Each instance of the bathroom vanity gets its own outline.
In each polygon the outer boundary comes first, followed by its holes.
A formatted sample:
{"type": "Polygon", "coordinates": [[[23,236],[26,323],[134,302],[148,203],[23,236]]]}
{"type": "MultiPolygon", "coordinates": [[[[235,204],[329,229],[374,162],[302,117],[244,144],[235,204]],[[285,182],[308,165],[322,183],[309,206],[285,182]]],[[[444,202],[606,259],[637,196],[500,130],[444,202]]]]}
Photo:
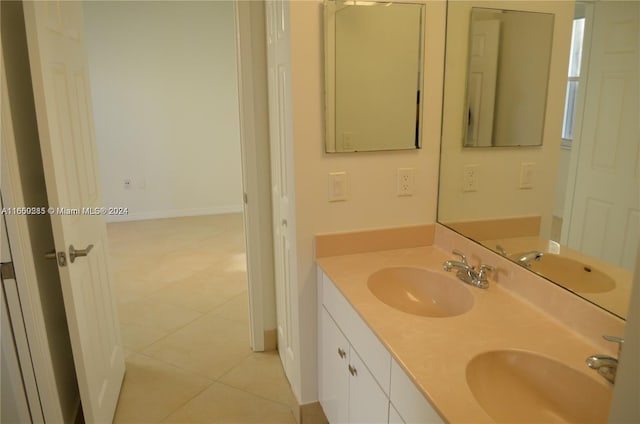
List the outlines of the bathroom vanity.
{"type": "Polygon", "coordinates": [[[319,399],[329,422],[384,422],[403,423],[540,421],[545,422],[606,422],[613,386],[585,364],[585,358],[596,353],[616,354],[617,345],[600,339],[602,334],[621,334],[625,322],[560,288],[549,284],[497,254],[483,249],[437,223],[433,229],[433,239],[424,241],[422,246],[373,251],[356,247],[346,255],[344,248],[353,234],[318,236],[318,325],[319,399]],[[455,244],[468,255],[470,263],[490,263],[497,267],[488,289],[480,289],[463,283],[442,269],[443,262],[454,258],[450,251],[455,244]],[[343,237],[341,254],[334,256],[323,247],[323,237],[343,237]],[[379,291],[375,276],[381,272],[387,272],[386,278],[400,295],[393,290],[379,291]],[[527,296],[528,291],[540,292],[540,296],[527,296]]]}

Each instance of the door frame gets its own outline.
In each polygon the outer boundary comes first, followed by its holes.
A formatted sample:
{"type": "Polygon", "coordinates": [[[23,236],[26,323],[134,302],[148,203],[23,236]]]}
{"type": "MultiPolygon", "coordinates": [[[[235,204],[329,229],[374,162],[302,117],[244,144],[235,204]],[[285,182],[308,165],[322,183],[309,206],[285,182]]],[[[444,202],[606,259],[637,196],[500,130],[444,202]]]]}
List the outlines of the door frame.
{"type": "MultiPolygon", "coordinates": [[[[64,417],[60,402],[60,397],[56,383],[55,373],[51,359],[51,354],[37,279],[31,242],[29,235],[29,226],[26,215],[5,215],[8,240],[12,248],[11,252],[16,280],[22,282],[18,288],[29,352],[25,353],[24,349],[18,349],[19,360],[23,363],[32,363],[40,402],[45,421],[64,422],[64,417]]],[[[2,131],[0,152],[1,172],[3,206],[8,208],[25,206],[23,191],[18,165],[18,158],[15,146],[15,138],[11,116],[11,104],[8,97],[6,75],[3,61],[2,66],[2,131]]],[[[31,411],[32,417],[39,423],[37,411],[31,411]]],[[[29,403],[34,400],[29,391],[29,403]]],[[[80,411],[79,397],[76,414],[80,411]]],[[[0,47],[0,54],[4,54],[0,47]]]]}
{"type": "Polygon", "coordinates": [[[243,1],[234,3],[237,76],[238,80],[238,100],[240,124],[240,135],[244,198],[244,213],[250,321],[250,342],[253,351],[276,350],[276,319],[272,221],[269,128],[267,90],[265,8],[263,2],[243,1]]]}
{"type": "MultiPolygon", "coordinates": [[[[244,209],[251,336],[250,343],[254,351],[271,350],[276,348],[275,288],[274,284],[270,184],[270,166],[268,136],[268,109],[266,101],[266,58],[254,57],[261,50],[266,51],[266,33],[253,26],[262,19],[264,26],[264,6],[262,2],[234,2],[236,53],[240,120],[241,158],[243,166],[243,185],[246,196],[244,209]],[[260,76],[256,69],[265,69],[265,76],[260,76]]],[[[49,347],[30,241],[28,224],[25,215],[7,216],[7,231],[13,247],[13,255],[16,277],[24,282],[21,300],[37,384],[45,420],[62,423],[63,417],[49,347]]],[[[13,137],[2,137],[2,172],[3,176],[2,193],[6,207],[17,207],[24,204],[13,137]]],[[[9,117],[10,105],[6,96],[6,83],[3,70],[3,104],[2,113],[9,117]]],[[[2,130],[6,134],[6,129],[4,124],[2,130]]]]}

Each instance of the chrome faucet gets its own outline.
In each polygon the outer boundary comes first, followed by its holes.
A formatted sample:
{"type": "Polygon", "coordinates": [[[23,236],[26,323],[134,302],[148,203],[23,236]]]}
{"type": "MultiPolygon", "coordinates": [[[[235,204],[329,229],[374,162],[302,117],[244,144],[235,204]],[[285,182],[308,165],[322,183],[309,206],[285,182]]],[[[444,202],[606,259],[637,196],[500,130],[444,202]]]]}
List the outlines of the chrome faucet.
{"type": "Polygon", "coordinates": [[[466,256],[461,251],[454,249],[452,253],[460,257],[461,261],[450,260],[443,263],[443,269],[446,271],[450,271],[453,269],[457,269],[456,276],[465,283],[476,287],[485,289],[489,287],[489,282],[487,278],[487,272],[495,270],[492,266],[486,264],[482,264],[478,271],[467,263],[466,256]]]}
{"type": "MultiPolygon", "coordinates": [[[[589,356],[586,360],[586,364],[591,368],[597,370],[598,373],[613,384],[615,381],[618,363],[618,359],[607,355],[599,354],[589,356]]],[[[622,349],[622,345],[624,344],[624,339],[619,337],[604,335],[604,339],[612,342],[619,343],[618,356],[619,356],[622,349]]]]}
{"type": "Polygon", "coordinates": [[[538,261],[542,258],[544,254],[542,252],[538,251],[529,251],[531,252],[524,253],[516,258],[516,262],[528,268],[531,267],[531,261],[534,260],[538,261]]]}

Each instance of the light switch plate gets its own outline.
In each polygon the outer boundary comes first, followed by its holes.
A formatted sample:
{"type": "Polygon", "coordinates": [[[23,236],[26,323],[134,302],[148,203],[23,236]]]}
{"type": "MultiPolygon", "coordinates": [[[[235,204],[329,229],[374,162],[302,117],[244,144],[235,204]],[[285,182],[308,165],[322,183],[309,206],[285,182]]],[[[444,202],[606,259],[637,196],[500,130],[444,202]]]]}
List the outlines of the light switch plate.
{"type": "Polygon", "coordinates": [[[534,172],[535,164],[536,163],[526,162],[521,163],[520,175],[519,188],[522,189],[533,189],[534,172]]]}

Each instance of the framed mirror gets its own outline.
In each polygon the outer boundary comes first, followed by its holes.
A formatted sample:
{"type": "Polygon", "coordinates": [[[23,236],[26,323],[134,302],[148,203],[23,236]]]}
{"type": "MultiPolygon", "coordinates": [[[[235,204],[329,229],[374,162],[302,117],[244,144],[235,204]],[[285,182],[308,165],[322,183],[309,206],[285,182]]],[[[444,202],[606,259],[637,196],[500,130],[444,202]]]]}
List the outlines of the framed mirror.
{"type": "Polygon", "coordinates": [[[325,86],[326,152],[352,152],[386,150],[420,149],[422,76],[425,9],[424,4],[412,3],[326,0],[324,5],[325,11],[325,86]]]}
{"type": "Polygon", "coordinates": [[[465,147],[528,146],[538,146],[542,144],[554,19],[554,14],[514,10],[494,9],[473,7],[471,11],[467,68],[467,104],[464,114],[465,135],[463,141],[465,147]]]}
{"type": "Polygon", "coordinates": [[[638,80],[640,73],[640,2],[614,1],[574,3],[568,2],[448,2],[446,59],[438,216],[439,222],[472,239],[622,318],[626,318],[638,244],[640,225],[639,179],[640,129],[638,125],[640,90],[638,80]],[[487,5],[511,10],[526,9],[536,12],[554,14],[554,23],[543,130],[543,145],[536,148],[466,149],[460,142],[466,130],[460,119],[467,104],[465,86],[472,7],[487,5]]]}

